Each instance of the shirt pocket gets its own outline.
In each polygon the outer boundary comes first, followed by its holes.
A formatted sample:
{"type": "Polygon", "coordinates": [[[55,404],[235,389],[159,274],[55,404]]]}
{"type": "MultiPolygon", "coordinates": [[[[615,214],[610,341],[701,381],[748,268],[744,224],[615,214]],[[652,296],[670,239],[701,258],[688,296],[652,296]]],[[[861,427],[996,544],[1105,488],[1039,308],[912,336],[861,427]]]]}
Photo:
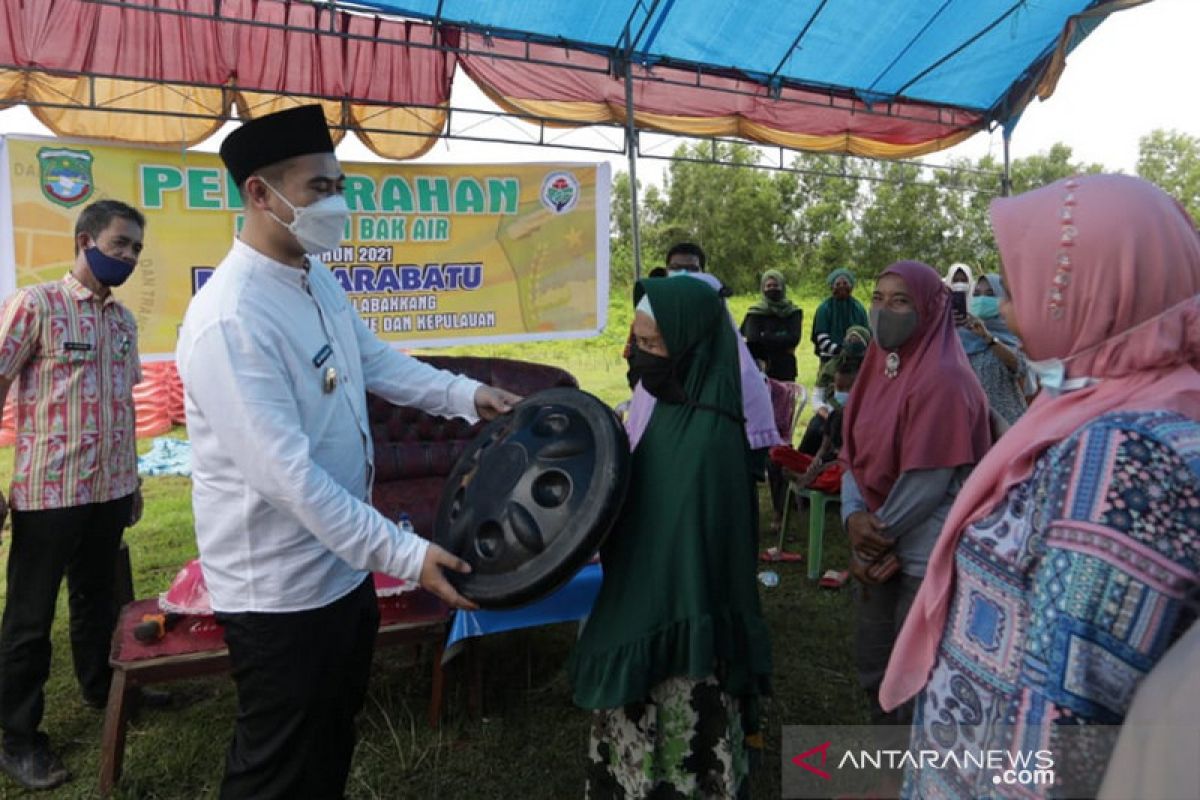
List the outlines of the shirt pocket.
{"type": "Polygon", "coordinates": [[[42,343],[40,358],[58,364],[94,364],[98,355],[96,338],[67,329],[54,328],[48,331],[42,343]]]}
{"type": "Polygon", "coordinates": [[[49,399],[51,403],[64,403],[77,396],[85,403],[93,402],[99,398],[101,390],[97,353],[94,343],[83,342],[77,337],[61,337],[53,346],[43,349],[40,358],[45,367],[49,380],[43,379],[42,385],[49,389],[49,399]]]}

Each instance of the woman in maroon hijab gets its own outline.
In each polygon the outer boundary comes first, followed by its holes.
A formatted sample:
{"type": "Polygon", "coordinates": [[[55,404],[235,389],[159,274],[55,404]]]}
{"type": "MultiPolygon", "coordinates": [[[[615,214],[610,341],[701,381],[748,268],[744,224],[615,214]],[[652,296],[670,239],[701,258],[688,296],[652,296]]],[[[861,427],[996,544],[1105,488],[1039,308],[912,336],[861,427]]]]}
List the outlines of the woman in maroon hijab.
{"type": "Polygon", "coordinates": [[[878,691],[895,639],[922,580],[928,558],[948,512],[967,475],[990,447],[987,399],[961,347],[951,315],[949,293],[936,272],[924,263],[905,261],[892,264],[877,278],[870,314],[874,335],[845,411],[843,460],[847,468],[842,487],[842,516],[852,547],[851,572],[857,580],[855,654],[859,683],[868,694],[875,721],[904,720],[905,708],[886,716],[878,704],[878,691]]]}

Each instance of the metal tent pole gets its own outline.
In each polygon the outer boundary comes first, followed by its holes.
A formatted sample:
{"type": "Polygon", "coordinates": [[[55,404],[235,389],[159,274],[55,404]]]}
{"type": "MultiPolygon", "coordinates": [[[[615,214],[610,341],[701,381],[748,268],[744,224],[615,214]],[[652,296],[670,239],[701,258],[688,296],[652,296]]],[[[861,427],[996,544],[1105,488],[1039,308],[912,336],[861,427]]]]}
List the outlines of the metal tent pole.
{"type": "Polygon", "coordinates": [[[1007,197],[1011,195],[1012,184],[1011,179],[1010,146],[1010,132],[1006,125],[1004,129],[1002,137],[1003,143],[1003,172],[1001,178],[1001,195],[1007,197]]]}
{"type": "Polygon", "coordinates": [[[627,22],[625,33],[627,48],[623,64],[625,73],[626,137],[626,149],[629,160],[629,164],[633,257],[635,282],[641,278],[640,226],[639,217],[637,168],[637,134],[634,113],[630,29],[627,22]]]}

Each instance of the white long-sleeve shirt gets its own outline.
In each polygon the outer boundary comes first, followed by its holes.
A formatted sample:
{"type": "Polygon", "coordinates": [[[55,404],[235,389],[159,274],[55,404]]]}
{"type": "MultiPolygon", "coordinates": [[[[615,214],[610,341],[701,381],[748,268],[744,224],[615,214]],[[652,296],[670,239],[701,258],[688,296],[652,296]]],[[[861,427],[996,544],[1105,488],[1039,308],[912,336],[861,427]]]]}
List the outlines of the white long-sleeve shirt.
{"type": "Polygon", "coordinates": [[[477,420],[474,402],[478,382],[434,368],[391,349],[363,324],[330,271],[313,258],[307,271],[281,264],[236,239],[230,252],[191,303],[178,337],[177,364],[184,386],[188,430],[193,452],[193,503],[200,560],[215,611],[289,612],[325,606],[357,587],[369,569],[415,581],[428,545],[420,537],[404,534],[368,503],[373,476],[373,453],[365,395],[368,390],[396,404],[417,407],[434,414],[477,420]],[[326,372],[336,369],[337,385],[326,392],[326,372]]]}

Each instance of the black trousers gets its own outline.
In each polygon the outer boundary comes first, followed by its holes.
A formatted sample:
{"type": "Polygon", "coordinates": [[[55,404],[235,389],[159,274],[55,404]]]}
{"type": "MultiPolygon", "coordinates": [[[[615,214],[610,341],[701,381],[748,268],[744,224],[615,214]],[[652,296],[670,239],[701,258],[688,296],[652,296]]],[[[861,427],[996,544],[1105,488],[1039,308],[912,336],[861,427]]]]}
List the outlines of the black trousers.
{"type": "Polygon", "coordinates": [[[342,798],[356,741],[355,718],[365,700],[379,617],[373,582],[369,576],[358,588],[333,603],[320,608],[290,613],[222,613],[215,616],[224,627],[239,701],[234,736],[227,755],[221,798],[342,798]]]}
{"type": "Polygon", "coordinates": [[[825,418],[815,414],[808,423],[798,448],[798,452],[812,456],[816,455],[820,448],[824,438],[825,418]]]}
{"type": "Polygon", "coordinates": [[[51,632],[62,575],[67,575],[71,645],[75,672],[84,697],[91,702],[106,702],[111,678],[108,656],[118,608],[114,595],[115,562],[121,538],[132,512],[132,495],[112,501],[44,511],[13,511],[12,538],[7,569],[7,599],[0,628],[0,718],[5,750],[16,753],[34,746],[44,710],[44,689],[51,663],[51,632]]]}
{"type": "Polygon", "coordinates": [[[772,508],[777,516],[782,514],[787,487],[787,483],[780,465],[773,462],[768,462],[766,469],[768,485],[772,502],[772,508]]]}

